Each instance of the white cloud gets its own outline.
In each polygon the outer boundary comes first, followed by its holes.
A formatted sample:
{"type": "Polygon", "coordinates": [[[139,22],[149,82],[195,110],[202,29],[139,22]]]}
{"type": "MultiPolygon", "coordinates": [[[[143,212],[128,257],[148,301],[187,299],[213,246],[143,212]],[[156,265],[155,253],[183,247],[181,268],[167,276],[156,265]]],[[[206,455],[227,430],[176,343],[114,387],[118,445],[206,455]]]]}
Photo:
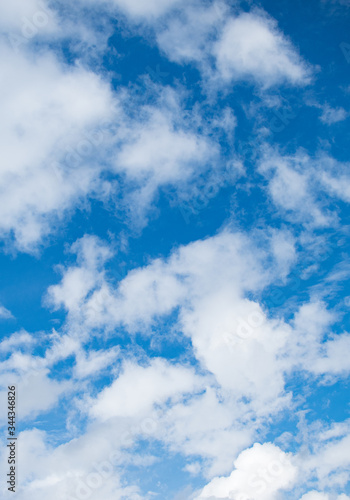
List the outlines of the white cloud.
{"type": "MultiPolygon", "coordinates": [[[[302,496],[300,500],[330,500],[330,496],[328,494],[314,490],[309,492],[302,496]]],[[[342,494],[338,496],[337,495],[336,500],[349,500],[350,497],[344,494],[342,494]]]]}
{"type": "Polygon", "coordinates": [[[201,470],[202,476],[210,478],[214,475],[228,473],[231,469],[233,461],[242,450],[253,442],[259,423],[250,421],[246,406],[230,396],[227,392],[215,386],[208,386],[203,394],[193,395],[183,402],[174,403],[164,415],[159,418],[157,437],[167,444],[172,451],[183,454],[193,459],[193,457],[199,457],[203,459],[201,470]]]}
{"type": "Polygon", "coordinates": [[[322,114],[320,118],[321,121],[326,124],[329,125],[343,121],[348,117],[348,114],[345,109],[341,108],[342,107],[334,108],[329,107],[331,106],[325,105],[323,108],[322,114]]]}
{"type": "Polygon", "coordinates": [[[314,107],[320,109],[322,113],[319,117],[320,121],[327,125],[331,125],[338,122],[343,121],[350,115],[344,108],[340,107],[332,107],[327,103],[321,104],[315,100],[311,99],[305,103],[309,106],[314,107]]]}
{"type": "Polygon", "coordinates": [[[54,34],[58,28],[55,13],[49,6],[47,1],[43,0],[14,0],[11,2],[1,4],[0,31],[7,33],[10,42],[15,49],[28,42],[39,33],[44,34],[54,34]]]}
{"type": "MultiPolygon", "coordinates": [[[[22,330],[15,333],[0,343],[0,351],[6,354],[11,353],[10,357],[0,363],[0,386],[4,389],[9,385],[15,385],[20,395],[18,399],[18,409],[22,419],[32,419],[56,406],[61,398],[67,396],[72,390],[75,381],[75,391],[79,386],[78,381],[87,377],[95,376],[115,361],[119,354],[119,348],[112,348],[101,351],[90,350],[88,354],[84,351],[82,342],[79,338],[79,332],[74,332],[70,335],[59,335],[54,330],[51,334],[46,332],[45,337],[48,343],[43,356],[39,356],[31,353],[42,341],[44,331],[34,335],[22,330]],[[61,380],[56,380],[56,374],[51,372],[58,361],[66,360],[69,356],[75,356],[75,363],[65,371],[61,371],[61,380]]],[[[5,390],[0,397],[5,397],[5,390]]]]}
{"type": "Polygon", "coordinates": [[[272,233],[272,238],[271,240],[272,252],[275,257],[280,273],[281,278],[286,276],[289,273],[292,266],[296,261],[297,257],[295,246],[295,240],[293,236],[290,232],[286,231],[277,231],[272,233]]]}
{"type": "MultiPolygon", "coordinates": [[[[114,139],[118,146],[111,153],[112,171],[126,179],[127,185],[125,190],[126,194],[122,204],[126,209],[131,223],[139,228],[146,224],[148,211],[158,189],[172,187],[176,194],[190,191],[201,176],[213,172],[219,172],[223,169],[224,163],[220,156],[220,145],[210,137],[210,132],[206,130],[201,120],[196,121],[197,116],[190,115],[183,109],[181,92],[177,92],[167,87],[151,87],[149,90],[154,96],[156,102],[153,106],[145,104],[134,96],[126,94],[122,99],[125,108],[120,117],[114,139]],[[137,116],[130,109],[130,100],[132,104],[132,109],[138,108],[137,116]]],[[[238,167],[231,170],[238,171],[238,167]]]]}
{"type": "Polygon", "coordinates": [[[309,227],[326,227],[337,223],[337,212],[333,209],[332,211],[328,209],[324,193],[343,200],[349,203],[350,198],[348,168],[347,164],[338,162],[324,153],[312,158],[304,152],[298,152],[293,155],[284,156],[269,147],[264,147],[265,151],[258,164],[258,171],[268,179],[268,191],[274,204],[291,220],[299,222],[309,227]]]}
{"type": "Polygon", "coordinates": [[[159,26],[155,27],[157,42],[160,48],[170,60],[180,63],[194,62],[198,65],[209,88],[216,88],[228,83],[238,81],[250,81],[265,88],[280,84],[305,85],[310,82],[311,69],[302,59],[293,45],[279,29],[275,20],[270,17],[262,10],[255,9],[248,13],[230,14],[228,7],[223,2],[214,2],[210,5],[203,5],[194,2],[159,26]]]}
{"type": "Polygon", "coordinates": [[[2,113],[0,127],[4,146],[0,173],[1,215],[0,230],[3,236],[8,236],[13,230],[18,246],[24,250],[30,250],[48,233],[52,230],[52,225],[56,222],[83,197],[94,189],[99,190],[98,174],[100,170],[84,158],[84,148],[92,148],[93,132],[102,122],[111,116],[112,96],[108,86],[94,74],[78,67],[66,67],[60,63],[50,54],[25,57],[22,53],[15,53],[2,45],[0,51],[5,76],[0,87],[2,113]],[[53,167],[64,158],[68,164],[63,167],[53,167]],[[76,154],[75,148],[79,149],[83,159],[76,154]],[[78,158],[78,164],[74,163],[74,153],[78,158]]]}
{"type": "Polygon", "coordinates": [[[302,441],[302,446],[298,452],[294,455],[294,460],[298,467],[299,471],[298,485],[303,489],[298,491],[307,491],[312,485],[312,491],[305,492],[305,498],[313,498],[313,494],[318,500],[318,495],[324,495],[327,490],[327,499],[347,500],[347,495],[337,495],[344,490],[350,478],[349,471],[349,458],[346,450],[349,445],[349,421],[338,422],[334,422],[330,425],[320,420],[307,423],[306,419],[299,422],[299,428],[302,441]]]}
{"type": "Polygon", "coordinates": [[[13,318],[13,316],[11,312],[7,309],[4,306],[0,305],[0,318],[3,319],[9,319],[13,318]]]}
{"type": "Polygon", "coordinates": [[[333,334],[331,325],[336,319],[336,315],[327,310],[325,303],[316,300],[302,305],[296,313],[292,322],[291,321],[294,331],[294,338],[289,338],[287,342],[286,353],[288,353],[289,360],[294,366],[318,376],[326,375],[329,382],[331,376],[335,376],[347,377],[350,372],[350,363],[346,355],[348,351],[350,343],[350,336],[348,333],[338,334],[333,334]]]}
{"type": "Polygon", "coordinates": [[[97,285],[102,282],[103,278],[102,266],[113,255],[109,248],[101,243],[97,237],[86,235],[71,246],[70,251],[77,254],[77,258],[79,266],[73,267],[64,272],[64,276],[62,282],[59,286],[55,285],[49,287],[47,297],[47,303],[57,308],[62,306],[69,310],[72,314],[78,313],[83,301],[88,293],[97,285]]]}
{"type": "Polygon", "coordinates": [[[0,346],[0,350],[4,352],[8,352],[15,347],[19,348],[21,346],[25,347],[30,346],[35,343],[36,343],[36,339],[34,337],[24,330],[13,333],[11,336],[1,341],[0,346]]]}
{"type": "Polygon", "coordinates": [[[150,366],[142,367],[131,362],[125,362],[123,368],[122,372],[112,385],[101,392],[95,402],[92,402],[90,409],[90,415],[102,421],[104,421],[112,417],[132,417],[149,412],[154,404],[161,404],[172,398],[193,392],[197,384],[195,379],[194,370],[180,366],[174,366],[161,359],[153,359],[150,366]]]}
{"type": "MultiPolygon", "coordinates": [[[[249,249],[250,243],[242,234],[232,234],[227,230],[217,236],[203,241],[194,242],[186,247],[182,247],[171,256],[168,262],[156,259],[149,266],[130,272],[125,279],[121,282],[116,295],[106,281],[101,287],[101,275],[91,276],[91,284],[86,285],[78,279],[78,286],[73,279],[72,286],[66,280],[74,273],[83,276],[87,269],[86,277],[95,272],[95,266],[88,267],[82,266],[69,268],[65,271],[62,283],[49,288],[49,295],[53,303],[58,307],[63,303],[69,312],[74,312],[92,287],[93,280],[97,289],[96,293],[90,295],[84,306],[78,308],[81,312],[86,314],[91,321],[109,321],[108,314],[113,322],[122,322],[131,327],[139,321],[148,322],[156,315],[168,314],[180,303],[184,300],[188,293],[192,294],[196,289],[202,287],[202,293],[207,293],[212,290],[211,273],[217,273],[216,289],[220,290],[220,284],[224,285],[231,275],[236,283],[238,274],[241,280],[240,286],[244,289],[256,286],[267,279],[260,267],[260,263],[251,252],[246,252],[244,267],[232,260],[238,250],[243,247],[249,249]],[[208,275],[202,275],[203,266],[207,268],[208,275]],[[102,293],[104,297],[98,300],[98,295],[102,293]],[[117,302],[124,306],[115,308],[117,302]],[[73,300],[74,294],[78,294],[77,298],[73,300]],[[220,254],[221,259],[216,260],[220,254]]],[[[261,252],[261,260],[265,254],[261,252]]]]}
{"type": "Polygon", "coordinates": [[[76,354],[76,363],[74,367],[74,376],[77,378],[84,378],[94,376],[103,370],[109,369],[111,364],[115,363],[116,359],[120,356],[120,351],[119,347],[110,348],[110,349],[95,351],[90,349],[87,354],[80,349],[76,354]]]}
{"type": "MultiPolygon", "coordinates": [[[[1,371],[0,376],[0,385],[7,388],[8,385],[15,385],[20,396],[17,402],[17,410],[22,420],[33,419],[38,415],[51,409],[56,406],[61,397],[71,390],[72,386],[71,381],[65,381],[59,382],[53,379],[49,375],[49,370],[42,367],[38,367],[32,363],[36,360],[28,356],[24,356],[17,353],[12,355],[8,363],[11,369],[4,371],[6,365],[0,366],[1,371]]],[[[1,391],[1,399],[4,400],[7,391],[1,391]]]]}
{"type": "Polygon", "coordinates": [[[25,375],[17,384],[19,393],[21,395],[18,401],[18,414],[20,414],[23,419],[27,417],[34,418],[39,414],[53,408],[58,402],[61,396],[69,391],[73,387],[70,381],[57,382],[57,381],[51,379],[48,372],[42,371],[44,372],[39,372],[27,379],[25,375]]]}
{"type": "MultiPolygon", "coordinates": [[[[45,337],[49,342],[43,355],[38,356],[31,353],[42,340],[43,332],[39,335],[35,336],[23,331],[15,333],[0,343],[0,352],[11,353],[10,357],[0,363],[0,385],[3,389],[10,384],[16,386],[20,395],[18,402],[18,408],[22,419],[32,419],[56,406],[60,399],[73,391],[78,391],[88,379],[89,383],[92,377],[96,378],[116,363],[120,356],[120,348],[117,346],[106,349],[97,350],[84,348],[84,343],[88,337],[79,331],[68,332],[70,334],[60,335],[53,331],[50,335],[47,331],[45,337]],[[74,356],[74,361],[65,369],[60,369],[61,380],[56,380],[55,364],[74,356]]],[[[1,392],[1,397],[5,397],[5,392],[1,392]]]]}
{"type": "Polygon", "coordinates": [[[270,443],[255,444],[252,448],[245,450],[239,455],[234,464],[235,468],[229,477],[222,477],[214,478],[201,492],[197,499],[231,499],[270,500],[277,499],[278,492],[282,489],[288,489],[294,484],[297,474],[297,469],[292,463],[290,456],[283,452],[277,447],[270,443]]]}
{"type": "Polygon", "coordinates": [[[350,334],[345,333],[340,335],[334,336],[325,342],[322,346],[319,354],[312,365],[311,371],[318,374],[326,373],[329,374],[350,374],[350,361],[347,355],[350,347],[350,334]]]}
{"type": "Polygon", "coordinates": [[[108,1],[102,1],[98,3],[98,11],[100,20],[104,27],[103,31],[96,29],[96,7],[93,0],[84,0],[69,4],[65,0],[52,3],[47,0],[14,0],[10,3],[2,3],[0,7],[0,33],[7,42],[13,53],[25,53],[31,58],[31,52],[35,52],[39,46],[41,50],[45,47],[56,45],[55,49],[59,49],[61,42],[69,43],[71,49],[78,54],[80,61],[88,65],[102,55],[103,51],[107,48],[107,42],[112,30],[110,21],[107,14],[108,1]]]}
{"type": "Polygon", "coordinates": [[[306,494],[302,496],[300,500],[329,500],[329,496],[330,495],[319,492],[318,492],[314,490],[314,491],[309,492],[306,494]]]}
{"type": "Polygon", "coordinates": [[[123,123],[123,134],[125,138],[124,143],[116,155],[115,165],[118,170],[126,173],[131,180],[148,181],[149,188],[153,190],[160,185],[185,181],[197,171],[203,170],[218,155],[218,147],[212,142],[198,134],[181,120],[181,109],[174,93],[165,91],[163,98],[166,102],[164,107],[160,101],[160,108],[146,106],[142,108],[139,116],[145,115],[142,121],[127,121],[123,123]]]}
{"type": "Polygon", "coordinates": [[[227,14],[227,7],[223,4],[216,2],[208,6],[194,3],[188,5],[182,9],[178,16],[172,16],[163,27],[158,28],[156,34],[157,40],[160,50],[164,52],[170,60],[180,63],[185,63],[196,61],[201,65],[206,62],[211,50],[213,39],[222,28],[227,14]]]}
{"type": "Polygon", "coordinates": [[[164,14],[175,6],[180,3],[180,0],[151,0],[147,2],[140,0],[111,0],[113,4],[119,8],[127,14],[130,18],[135,20],[144,19],[151,20],[159,17],[164,14]]]}
{"type": "Polygon", "coordinates": [[[348,166],[347,164],[337,164],[337,172],[326,172],[328,171],[321,172],[320,181],[324,188],[328,193],[328,194],[341,200],[348,203],[350,202],[350,177],[346,171],[348,166]]]}
{"type": "Polygon", "coordinates": [[[250,13],[244,13],[233,19],[229,20],[223,32],[214,49],[217,60],[217,67],[221,77],[227,81],[250,79],[266,87],[287,82],[296,85],[306,84],[309,80],[307,68],[292,45],[278,29],[275,21],[259,11],[254,11],[250,13]]]}
{"type": "Polygon", "coordinates": [[[311,472],[308,473],[315,475],[321,488],[334,487],[344,487],[348,482],[350,478],[349,468],[350,462],[348,451],[350,443],[350,439],[349,435],[346,435],[340,439],[329,440],[326,444],[316,445],[313,453],[304,463],[305,467],[311,472]]]}
{"type": "MultiPolygon", "coordinates": [[[[288,158],[275,157],[265,161],[260,167],[260,171],[264,173],[269,171],[273,172],[269,185],[269,192],[275,204],[287,211],[293,211],[295,215],[299,213],[299,217],[307,217],[317,225],[327,225],[331,221],[324,215],[314,199],[312,192],[310,192],[308,182],[308,173],[299,172],[293,168],[288,158]]],[[[302,163],[302,157],[299,162],[302,163]]]]}

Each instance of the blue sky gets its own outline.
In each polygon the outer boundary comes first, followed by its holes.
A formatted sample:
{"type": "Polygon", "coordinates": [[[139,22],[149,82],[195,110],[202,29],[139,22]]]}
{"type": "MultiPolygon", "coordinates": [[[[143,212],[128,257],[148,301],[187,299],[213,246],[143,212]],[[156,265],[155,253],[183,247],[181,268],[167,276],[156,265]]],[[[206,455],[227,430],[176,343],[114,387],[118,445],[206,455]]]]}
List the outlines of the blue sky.
{"type": "Polygon", "coordinates": [[[18,479],[16,497],[20,500],[228,500],[350,500],[349,331],[349,239],[350,167],[349,158],[350,40],[349,29],[350,3],[346,0],[274,1],[248,2],[212,0],[79,0],[72,5],[65,1],[14,0],[0,7],[0,57],[3,73],[0,85],[2,155],[0,174],[0,301],[1,477],[2,496],[7,497],[6,400],[8,385],[17,386],[18,436],[18,479]]]}

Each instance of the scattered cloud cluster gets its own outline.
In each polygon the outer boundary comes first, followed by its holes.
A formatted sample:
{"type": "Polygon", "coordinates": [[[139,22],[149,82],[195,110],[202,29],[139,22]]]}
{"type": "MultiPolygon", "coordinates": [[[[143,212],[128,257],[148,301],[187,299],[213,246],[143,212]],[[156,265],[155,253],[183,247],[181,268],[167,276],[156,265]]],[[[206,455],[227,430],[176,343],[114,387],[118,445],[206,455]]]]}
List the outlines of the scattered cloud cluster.
{"type": "Polygon", "coordinates": [[[322,154],[312,158],[304,151],[300,151],[293,155],[283,155],[267,146],[258,166],[258,170],[268,181],[267,187],[271,200],[277,208],[299,222],[316,227],[326,227],[337,223],[337,212],[330,209],[322,198],[323,192],[331,197],[348,203],[349,199],[348,186],[349,186],[348,163],[338,162],[326,154],[322,154]]]}

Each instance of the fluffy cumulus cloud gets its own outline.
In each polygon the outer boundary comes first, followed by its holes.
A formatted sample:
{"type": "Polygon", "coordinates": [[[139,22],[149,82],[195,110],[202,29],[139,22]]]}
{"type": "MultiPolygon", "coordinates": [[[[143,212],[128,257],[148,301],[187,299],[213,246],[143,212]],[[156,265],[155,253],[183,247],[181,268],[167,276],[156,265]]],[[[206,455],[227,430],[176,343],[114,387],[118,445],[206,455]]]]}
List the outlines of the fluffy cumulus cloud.
{"type": "Polygon", "coordinates": [[[185,8],[178,17],[172,18],[163,27],[157,28],[157,39],[159,46],[171,60],[182,63],[195,62],[199,65],[205,77],[210,79],[215,87],[227,83],[243,81],[250,81],[266,89],[277,84],[304,85],[310,82],[311,70],[302,59],[291,42],[279,29],[276,22],[261,10],[253,10],[247,13],[231,13],[225,4],[218,2],[214,2],[199,11],[196,3],[185,8]]]}
{"type": "Polygon", "coordinates": [[[193,371],[180,366],[178,367],[169,365],[159,359],[155,359],[149,367],[143,367],[129,363],[124,367],[123,372],[113,384],[112,386],[106,389],[99,395],[97,400],[91,407],[90,412],[92,416],[100,420],[105,421],[112,417],[123,416],[133,416],[151,409],[154,404],[158,404],[171,398],[187,393],[193,392],[195,388],[195,379],[193,371]],[[130,387],[133,387],[133,392],[130,394],[130,387]]]}
{"type": "Polygon", "coordinates": [[[348,114],[344,108],[331,108],[330,106],[326,105],[323,109],[322,116],[321,114],[320,120],[324,123],[330,125],[344,120],[347,118],[348,114]]]}
{"type": "Polygon", "coordinates": [[[228,22],[214,49],[216,57],[216,64],[221,77],[227,81],[247,79],[252,79],[266,87],[283,82],[287,82],[298,85],[308,83],[308,71],[290,42],[278,30],[274,21],[258,12],[242,14],[228,22]]]}
{"type": "Polygon", "coordinates": [[[275,499],[280,489],[289,489],[295,481],[297,473],[297,468],[293,465],[289,456],[283,452],[277,447],[270,443],[266,443],[262,445],[256,444],[251,448],[245,450],[239,455],[234,464],[235,468],[229,477],[222,477],[213,479],[202,491],[198,499],[212,498],[219,499],[224,499],[228,498],[237,499],[249,498],[253,500],[275,499]]]}
{"type": "Polygon", "coordinates": [[[344,121],[348,116],[348,112],[342,107],[333,107],[327,103],[321,104],[314,100],[308,100],[307,102],[309,106],[319,109],[320,113],[319,118],[322,123],[330,126],[336,123],[344,121]]]}
{"type": "Polygon", "coordinates": [[[2,105],[1,132],[4,144],[0,183],[1,197],[1,231],[4,236],[13,233],[18,245],[25,250],[36,244],[51,230],[52,224],[89,192],[100,188],[98,180],[99,167],[86,160],[86,152],[94,146],[96,128],[111,115],[112,96],[108,86],[96,75],[82,68],[65,66],[51,54],[26,57],[21,53],[16,53],[3,44],[0,50],[6,76],[2,81],[1,94],[2,105]],[[68,170],[64,170],[65,165],[61,167],[60,162],[68,162],[68,170]]]}
{"type": "Polygon", "coordinates": [[[304,151],[300,151],[293,155],[282,155],[278,151],[267,148],[258,165],[258,171],[268,179],[268,191],[270,198],[278,209],[282,210],[286,215],[306,225],[325,227],[337,223],[337,211],[330,208],[329,199],[323,197],[324,193],[336,199],[349,202],[348,184],[348,163],[336,161],[331,157],[323,153],[312,158],[304,151]]]}

